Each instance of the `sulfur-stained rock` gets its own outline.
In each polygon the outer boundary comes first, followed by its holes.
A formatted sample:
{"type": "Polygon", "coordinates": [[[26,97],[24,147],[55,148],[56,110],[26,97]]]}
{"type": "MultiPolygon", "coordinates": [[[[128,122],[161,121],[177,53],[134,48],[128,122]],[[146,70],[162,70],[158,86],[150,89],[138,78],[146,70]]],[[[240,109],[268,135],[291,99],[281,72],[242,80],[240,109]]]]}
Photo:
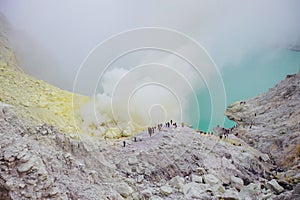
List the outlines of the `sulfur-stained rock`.
{"type": "Polygon", "coordinates": [[[198,167],[197,166],[196,171],[199,175],[203,175],[207,173],[205,169],[202,167],[198,167]]]}
{"type": "Polygon", "coordinates": [[[124,130],[123,128],[122,135],[125,137],[130,137],[133,133],[133,132],[132,128],[128,126],[128,128],[127,126],[124,130]]]}
{"type": "Polygon", "coordinates": [[[118,138],[120,138],[122,135],[122,133],[120,129],[116,127],[117,128],[111,128],[107,129],[107,132],[105,133],[105,137],[109,139],[118,138]]]}

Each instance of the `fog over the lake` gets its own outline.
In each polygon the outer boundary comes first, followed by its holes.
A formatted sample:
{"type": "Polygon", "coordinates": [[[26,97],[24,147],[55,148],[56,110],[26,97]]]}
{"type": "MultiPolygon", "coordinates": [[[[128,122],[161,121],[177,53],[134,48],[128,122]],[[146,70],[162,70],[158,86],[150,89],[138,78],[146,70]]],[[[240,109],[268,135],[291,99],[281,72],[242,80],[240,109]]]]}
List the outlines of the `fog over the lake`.
{"type": "MultiPolygon", "coordinates": [[[[177,73],[168,73],[167,78],[176,90],[177,100],[169,91],[165,92],[156,85],[151,87],[145,87],[143,93],[138,93],[134,101],[135,119],[143,119],[148,123],[138,122],[143,125],[149,123],[149,116],[159,116],[156,122],[182,115],[182,109],[191,114],[189,106],[192,101],[182,99],[190,99],[190,93],[188,87],[192,87],[196,92],[206,88],[214,88],[213,84],[218,84],[215,77],[220,78],[223,84],[222,77],[226,72],[236,68],[244,68],[245,76],[252,68],[243,64],[246,57],[264,49],[281,49],[298,48],[300,44],[300,1],[294,0],[239,1],[235,0],[226,1],[210,0],[203,1],[195,0],[180,1],[176,0],[159,0],[145,1],[131,0],[127,1],[115,0],[110,1],[82,0],[71,1],[47,0],[42,1],[34,0],[20,1],[0,0],[0,11],[7,19],[11,26],[9,38],[24,70],[33,76],[70,91],[74,89],[75,79],[93,49],[110,38],[125,32],[146,27],[153,27],[172,30],[193,40],[199,44],[207,54],[202,56],[209,60],[202,69],[205,77],[199,78],[181,67],[187,64],[167,53],[148,50],[137,52],[120,59],[104,74],[101,86],[93,85],[92,89],[88,82],[94,74],[82,73],[80,78],[87,81],[75,91],[87,95],[92,95],[90,91],[95,89],[95,93],[99,93],[100,102],[111,101],[111,94],[117,82],[134,67],[145,64],[154,63],[158,64],[150,67],[164,66],[171,67],[190,81],[185,85],[179,80],[177,73]],[[175,110],[169,109],[166,116],[164,109],[168,108],[166,101],[175,110]],[[152,112],[145,115],[144,107],[152,112]],[[135,112],[142,109],[143,115],[135,112]],[[151,98],[156,100],[149,101],[149,93],[151,98]],[[210,70],[213,66],[217,69],[210,70]],[[178,98],[181,105],[177,104],[178,98]]],[[[219,114],[223,112],[228,100],[226,95],[227,88],[226,84],[214,86],[216,87],[223,86],[225,91],[221,91],[221,100],[210,101],[210,106],[215,107],[219,114]],[[220,104],[220,108],[216,108],[216,104],[220,104]]],[[[130,116],[123,116],[108,111],[101,104],[97,107],[108,115],[101,115],[97,118],[102,122],[115,115],[126,121],[130,116]]],[[[140,73],[141,78],[150,81],[160,78],[157,72],[148,80],[145,73],[140,73]]],[[[110,44],[112,49],[120,49],[119,44],[110,44]]],[[[123,100],[118,99],[118,104],[127,103],[128,97],[123,100]]],[[[185,48],[185,43],[174,48],[179,50],[185,48]]],[[[222,115],[213,125],[222,121],[222,115]]],[[[128,85],[121,85],[124,89],[131,84],[129,80],[128,85]]],[[[300,69],[299,64],[291,70],[300,69]]],[[[272,54],[269,58],[277,57],[277,54],[272,54]]],[[[215,98],[210,90],[211,98],[215,98]]],[[[149,38],[149,40],[156,40],[156,38],[149,38]]],[[[187,116],[182,116],[185,121],[187,116]]],[[[134,84],[142,84],[140,81],[134,84]]],[[[85,113],[87,117],[91,114],[85,113]]],[[[124,113],[124,109],[119,109],[124,113]]]]}

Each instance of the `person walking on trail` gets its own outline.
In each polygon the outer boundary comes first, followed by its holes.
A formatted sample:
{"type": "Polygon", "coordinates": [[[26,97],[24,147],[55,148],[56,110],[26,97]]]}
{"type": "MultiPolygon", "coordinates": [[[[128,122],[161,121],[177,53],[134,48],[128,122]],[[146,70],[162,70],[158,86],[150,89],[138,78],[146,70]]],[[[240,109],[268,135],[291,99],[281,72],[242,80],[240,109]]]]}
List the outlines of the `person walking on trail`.
{"type": "Polygon", "coordinates": [[[170,128],[170,122],[167,122],[167,128],[170,128]]]}
{"type": "Polygon", "coordinates": [[[148,127],[148,132],[151,138],[152,132],[152,128],[150,127],[148,127]]]}
{"type": "Polygon", "coordinates": [[[177,123],[173,123],[174,128],[177,128],[177,123]]]}
{"type": "Polygon", "coordinates": [[[225,129],[224,136],[225,140],[228,136],[229,132],[229,130],[225,129]]]}

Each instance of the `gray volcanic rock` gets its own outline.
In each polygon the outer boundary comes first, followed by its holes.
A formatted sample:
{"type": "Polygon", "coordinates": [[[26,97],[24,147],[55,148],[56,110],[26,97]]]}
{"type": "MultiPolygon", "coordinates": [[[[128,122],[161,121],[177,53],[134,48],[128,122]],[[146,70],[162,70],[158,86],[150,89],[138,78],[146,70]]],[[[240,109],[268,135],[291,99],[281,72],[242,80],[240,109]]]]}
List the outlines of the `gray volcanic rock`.
{"type": "Polygon", "coordinates": [[[279,194],[283,192],[284,190],[284,188],[279,185],[276,180],[272,179],[271,181],[267,182],[267,186],[271,189],[275,191],[276,194],[279,194]]]}
{"type": "Polygon", "coordinates": [[[293,184],[300,182],[300,176],[299,172],[300,168],[300,103],[300,73],[293,75],[288,75],[285,80],[282,81],[269,90],[266,94],[261,94],[254,98],[245,101],[245,103],[237,102],[229,106],[225,113],[228,118],[234,120],[238,125],[232,133],[237,135],[253,147],[270,156],[262,155],[259,158],[265,162],[269,162],[269,156],[272,162],[277,165],[278,176],[293,184]],[[294,170],[294,172],[288,175],[284,174],[289,170],[294,170]]]}
{"type": "MultiPolygon", "coordinates": [[[[152,198],[173,199],[189,199],[198,198],[202,199],[221,198],[236,198],[236,195],[253,195],[245,192],[240,194],[235,188],[245,191],[242,182],[254,184],[259,186],[256,193],[256,198],[265,194],[259,187],[265,184],[265,177],[268,165],[263,161],[258,160],[261,153],[244,143],[240,146],[233,145],[233,141],[238,144],[244,142],[231,134],[227,140],[221,140],[217,137],[212,135],[202,135],[187,127],[174,129],[164,127],[162,131],[156,132],[150,137],[145,131],[137,134],[137,142],[133,142],[133,138],[126,138],[126,147],[123,147],[123,142],[114,140],[96,141],[89,137],[81,137],[75,140],[60,132],[55,127],[45,124],[33,127],[23,119],[18,118],[11,106],[1,104],[0,131],[0,178],[1,199],[120,199],[148,199],[152,198]]],[[[276,192],[271,192],[272,197],[276,192]]]]}

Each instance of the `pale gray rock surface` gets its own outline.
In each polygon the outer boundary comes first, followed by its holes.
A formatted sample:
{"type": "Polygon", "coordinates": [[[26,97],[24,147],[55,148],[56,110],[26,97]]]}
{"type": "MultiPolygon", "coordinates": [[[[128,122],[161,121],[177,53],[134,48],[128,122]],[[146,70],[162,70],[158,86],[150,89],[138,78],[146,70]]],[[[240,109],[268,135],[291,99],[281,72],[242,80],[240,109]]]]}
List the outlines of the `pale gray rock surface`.
{"type": "Polygon", "coordinates": [[[203,179],[204,183],[209,184],[210,186],[217,185],[215,184],[219,183],[218,177],[217,179],[214,175],[210,174],[205,174],[204,176],[203,174],[203,179]]]}
{"type": "Polygon", "coordinates": [[[273,190],[276,194],[279,194],[283,192],[284,190],[284,188],[278,184],[276,180],[275,179],[271,179],[273,180],[267,182],[267,187],[268,187],[273,190]]]}

